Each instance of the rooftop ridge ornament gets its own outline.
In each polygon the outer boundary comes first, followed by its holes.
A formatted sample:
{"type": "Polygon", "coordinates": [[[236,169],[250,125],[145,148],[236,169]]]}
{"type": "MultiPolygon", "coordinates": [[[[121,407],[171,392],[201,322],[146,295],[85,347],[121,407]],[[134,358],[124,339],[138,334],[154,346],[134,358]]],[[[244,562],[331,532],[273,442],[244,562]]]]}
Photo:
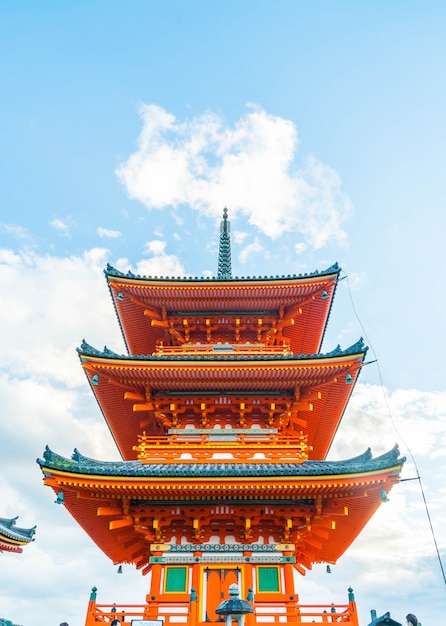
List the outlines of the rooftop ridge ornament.
{"type": "Polygon", "coordinates": [[[232,278],[231,261],[230,236],[230,223],[228,219],[228,209],[225,207],[223,211],[223,219],[220,225],[220,239],[219,246],[218,269],[218,279],[223,280],[227,280],[232,278]]]}

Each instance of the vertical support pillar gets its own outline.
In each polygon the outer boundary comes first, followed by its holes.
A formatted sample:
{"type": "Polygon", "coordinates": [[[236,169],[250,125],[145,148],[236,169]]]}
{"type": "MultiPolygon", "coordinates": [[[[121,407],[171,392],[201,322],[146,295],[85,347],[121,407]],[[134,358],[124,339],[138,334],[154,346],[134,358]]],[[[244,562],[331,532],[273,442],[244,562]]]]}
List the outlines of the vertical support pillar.
{"type": "Polygon", "coordinates": [[[97,588],[93,587],[91,591],[87,612],[85,626],[89,626],[90,624],[94,624],[96,621],[95,617],[96,615],[96,596],[97,588]]]}
{"type": "MultiPolygon", "coordinates": [[[[297,619],[296,616],[299,615],[298,600],[298,595],[295,590],[294,571],[293,564],[291,562],[283,564],[284,575],[285,589],[284,591],[287,598],[286,602],[287,612],[288,615],[292,616],[293,623],[297,619]]],[[[291,556],[292,552],[288,553],[284,553],[284,556],[291,556]]]]}
{"type": "Polygon", "coordinates": [[[283,564],[284,573],[285,589],[284,591],[287,596],[296,596],[295,592],[294,577],[294,570],[292,562],[283,564]]]}
{"type": "MultiPolygon", "coordinates": [[[[161,563],[153,563],[151,571],[151,581],[149,594],[146,596],[148,608],[149,617],[154,620],[158,618],[159,596],[161,592],[161,579],[162,567],[163,567],[161,563]]],[[[157,557],[163,553],[160,553],[156,555],[157,557]]]]}
{"type": "MultiPolygon", "coordinates": [[[[254,569],[252,563],[248,562],[243,565],[243,582],[245,595],[245,599],[251,604],[253,604],[252,590],[254,586],[254,569]]],[[[246,626],[254,626],[255,622],[255,618],[254,613],[248,613],[246,616],[246,626]]],[[[242,556],[249,558],[252,556],[252,552],[244,552],[242,556]]]]}
{"type": "Polygon", "coordinates": [[[198,607],[197,609],[198,604],[197,599],[196,589],[193,585],[191,588],[190,597],[189,613],[188,620],[188,624],[194,625],[198,624],[198,607]]]}
{"type": "Polygon", "coordinates": [[[350,587],[348,590],[349,610],[350,614],[351,624],[355,626],[359,626],[359,621],[358,617],[356,604],[354,596],[353,589],[350,587]]]}
{"type": "MultiPolygon", "coordinates": [[[[191,584],[190,611],[190,618],[188,622],[192,625],[197,625],[199,620],[198,618],[199,602],[202,602],[202,598],[198,598],[198,594],[204,592],[200,588],[200,579],[201,563],[197,562],[192,565],[191,584]]],[[[194,552],[194,557],[197,558],[201,557],[202,553],[200,552],[194,552]]]]}

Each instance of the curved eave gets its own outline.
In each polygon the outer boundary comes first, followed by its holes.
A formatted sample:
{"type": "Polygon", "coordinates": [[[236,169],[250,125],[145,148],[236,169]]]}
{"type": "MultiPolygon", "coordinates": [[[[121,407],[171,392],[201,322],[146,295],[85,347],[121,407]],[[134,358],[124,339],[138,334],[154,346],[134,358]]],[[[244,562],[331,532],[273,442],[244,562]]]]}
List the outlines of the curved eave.
{"type": "Polygon", "coordinates": [[[388,470],[396,466],[401,467],[405,461],[405,457],[399,457],[399,449],[396,444],[391,450],[377,457],[373,457],[370,448],[358,456],[346,460],[316,461],[308,460],[300,463],[290,462],[276,463],[272,465],[259,461],[241,465],[228,460],[219,462],[217,466],[210,466],[206,463],[182,463],[177,462],[165,465],[154,463],[147,464],[140,461],[101,461],[82,455],[76,448],[70,459],[54,452],[46,445],[44,453],[44,459],[37,459],[37,463],[43,468],[82,475],[90,475],[121,476],[125,478],[172,477],[177,475],[189,478],[196,476],[220,477],[241,476],[246,477],[254,468],[257,476],[315,476],[352,475],[381,470],[388,470]],[[184,470],[178,471],[179,464],[183,466],[184,470]]]}
{"type": "MultiPolygon", "coordinates": [[[[237,359],[230,357],[200,358],[152,358],[148,359],[105,357],[81,353],[80,358],[94,394],[121,453],[124,459],[136,459],[136,452],[132,450],[142,429],[139,422],[144,418],[146,434],[161,435],[165,433],[152,410],[134,412],[134,402],[124,399],[126,391],[144,395],[147,391],[160,396],[196,394],[251,394],[262,396],[272,394],[292,400],[297,388],[301,394],[322,389],[322,398],[314,402],[312,412],[305,411],[302,417],[306,423],[304,431],[308,436],[308,444],[313,447],[310,458],[317,459],[325,458],[361,368],[366,351],[340,353],[335,356],[319,356],[304,358],[291,357],[267,359],[263,358],[237,359]],[[347,374],[351,380],[351,384],[347,384],[347,374]]],[[[288,434],[293,434],[292,425],[288,434]]]]}
{"type": "MultiPolygon", "coordinates": [[[[144,506],[143,502],[171,501],[174,507],[181,498],[190,502],[206,498],[210,492],[213,497],[239,499],[243,503],[249,498],[254,504],[265,492],[265,476],[251,477],[185,477],[181,478],[136,476],[118,476],[113,473],[113,463],[104,465],[110,469],[109,475],[79,473],[72,471],[73,461],[65,460],[70,470],[53,469],[51,462],[39,461],[47,483],[56,493],[63,492],[65,505],[69,512],[104,552],[115,562],[135,562],[138,567],[147,565],[134,557],[143,551],[147,557],[149,545],[124,513],[120,514],[118,509],[130,499],[131,507],[144,506]],[[98,514],[98,507],[112,506],[112,514],[104,517],[98,514]]],[[[379,506],[382,492],[388,493],[398,479],[404,459],[398,459],[394,451],[386,455],[363,463],[364,470],[351,473],[310,476],[298,474],[302,466],[296,466],[296,473],[292,476],[268,476],[268,499],[287,499],[292,506],[293,500],[318,498],[322,508],[322,515],[336,520],[336,528],[330,531],[326,541],[317,538],[321,545],[314,553],[313,562],[324,561],[334,562],[352,542],[379,506]],[[387,467],[373,467],[387,463],[387,467]]],[[[343,467],[348,467],[353,462],[345,462],[343,467]]],[[[139,464],[131,463],[134,468],[139,464]]],[[[324,464],[320,464],[322,473],[324,464]]]]}
{"type": "Polygon", "coordinates": [[[265,471],[260,475],[226,476],[224,472],[211,476],[202,475],[134,476],[124,476],[112,473],[108,475],[82,473],[53,469],[43,464],[41,468],[48,484],[65,492],[76,490],[80,497],[95,497],[130,498],[134,500],[149,500],[155,502],[159,500],[170,500],[174,504],[179,500],[202,500],[218,493],[218,498],[235,498],[255,500],[265,493],[265,480],[268,480],[267,491],[268,498],[272,500],[286,498],[291,501],[303,498],[331,497],[347,494],[351,489],[386,483],[391,476],[397,480],[402,464],[379,470],[340,474],[319,474],[271,475],[265,471]]]}
{"type": "Polygon", "coordinates": [[[36,527],[28,528],[30,529],[21,528],[15,525],[17,518],[0,518],[0,540],[14,544],[23,545],[33,541],[36,527]]]}
{"type": "Polygon", "coordinates": [[[340,271],[336,265],[336,270],[302,276],[264,279],[202,280],[176,279],[169,280],[122,276],[106,272],[107,280],[125,343],[130,354],[149,354],[155,351],[156,342],[163,337],[163,330],[151,324],[150,318],[144,315],[145,308],[161,316],[164,309],[168,315],[184,316],[209,314],[268,315],[278,317],[280,305],[284,308],[284,315],[295,315],[295,324],[285,330],[284,335],[290,339],[292,351],[296,353],[314,353],[320,349],[340,271]],[[300,306],[301,312],[295,312],[300,306]]]}
{"type": "Polygon", "coordinates": [[[7,552],[22,553],[22,548],[20,545],[12,544],[6,541],[4,541],[0,536],[0,552],[7,552]]]}
{"type": "Polygon", "coordinates": [[[215,277],[164,277],[137,275],[131,272],[123,273],[118,270],[108,263],[104,273],[108,281],[115,280],[130,281],[135,284],[148,285],[165,285],[176,284],[185,286],[190,285],[201,285],[218,284],[222,283],[229,284],[270,283],[274,282],[279,284],[291,281],[300,281],[311,280],[332,275],[339,275],[341,269],[337,262],[325,270],[295,275],[238,277],[228,278],[223,279],[215,277]]]}
{"type": "Polygon", "coordinates": [[[22,538],[24,537],[14,539],[1,533],[0,534],[0,541],[15,546],[23,546],[33,541],[33,539],[27,538],[22,538]]]}

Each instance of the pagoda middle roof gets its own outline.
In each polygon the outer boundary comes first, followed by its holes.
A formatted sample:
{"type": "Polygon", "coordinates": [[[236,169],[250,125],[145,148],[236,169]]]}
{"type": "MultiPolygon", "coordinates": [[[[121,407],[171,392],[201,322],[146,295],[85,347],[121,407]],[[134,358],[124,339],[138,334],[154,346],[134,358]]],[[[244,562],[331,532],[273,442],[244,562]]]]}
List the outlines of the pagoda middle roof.
{"type": "Polygon", "coordinates": [[[159,319],[161,315],[184,317],[199,315],[245,315],[263,317],[267,316],[278,317],[280,308],[288,315],[294,315],[299,308],[299,322],[286,330],[294,352],[314,352],[320,349],[340,271],[337,263],[326,270],[305,274],[269,277],[203,278],[181,277],[173,278],[140,276],[129,272],[125,274],[108,265],[105,273],[128,352],[134,354],[154,352],[156,343],[163,338],[163,330],[151,324],[151,319],[143,314],[147,312],[159,319]]]}
{"type": "MultiPolygon", "coordinates": [[[[311,454],[312,458],[325,458],[353,388],[367,350],[361,339],[348,349],[342,350],[338,347],[330,353],[311,355],[236,355],[230,354],[157,356],[121,356],[106,349],[99,352],[84,342],[78,352],[94,393],[123,457],[127,460],[137,458],[133,448],[141,431],[140,424],[140,414],[134,412],[133,404],[124,398],[125,392],[150,393],[166,397],[188,395],[235,395],[253,394],[262,397],[271,394],[293,399],[298,390],[299,394],[324,388],[323,399],[314,403],[314,409],[309,417],[306,431],[309,445],[313,447],[311,454]]],[[[148,434],[157,435],[163,434],[153,415],[145,429],[148,434]]]]}

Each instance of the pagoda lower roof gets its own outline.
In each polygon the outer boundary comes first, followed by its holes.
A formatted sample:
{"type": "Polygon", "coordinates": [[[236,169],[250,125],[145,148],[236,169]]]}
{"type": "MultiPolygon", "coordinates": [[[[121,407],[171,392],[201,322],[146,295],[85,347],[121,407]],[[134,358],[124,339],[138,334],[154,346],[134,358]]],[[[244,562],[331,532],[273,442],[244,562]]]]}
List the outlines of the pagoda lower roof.
{"type": "MultiPolygon", "coordinates": [[[[145,417],[144,429],[148,435],[158,436],[163,434],[163,429],[149,403],[140,409],[133,402],[124,399],[125,393],[163,397],[165,402],[181,402],[181,396],[193,395],[203,397],[211,395],[230,396],[258,396],[264,404],[268,402],[268,396],[273,396],[272,401],[292,404],[294,400],[304,400],[305,394],[321,391],[321,399],[312,402],[311,413],[303,408],[304,431],[308,438],[308,445],[313,447],[309,458],[320,459],[325,458],[359,373],[367,350],[362,339],[346,350],[338,348],[328,354],[304,355],[260,355],[220,354],[160,356],[121,356],[106,349],[99,352],[84,342],[78,352],[94,393],[123,458],[129,460],[138,457],[133,449],[142,430],[140,425],[141,417],[145,417]],[[141,410],[147,411],[143,416],[141,410]]],[[[285,434],[297,434],[291,423],[285,434]]]]}
{"type": "Polygon", "coordinates": [[[56,454],[47,447],[43,459],[37,459],[44,475],[45,484],[51,487],[57,495],[57,502],[63,503],[69,512],[107,556],[115,563],[133,563],[145,573],[151,568],[151,557],[160,549],[154,543],[164,542],[167,548],[173,535],[190,536],[193,531],[193,521],[197,515],[203,519],[203,525],[212,535],[212,518],[216,508],[228,506],[239,512],[230,519],[243,524],[244,517],[256,516],[256,524],[265,524],[263,533],[274,534],[276,540],[286,536],[289,518],[294,518],[292,534],[285,540],[293,544],[296,567],[302,573],[315,562],[336,562],[359,533],[379,506],[383,498],[398,480],[404,458],[400,458],[397,446],[384,455],[373,458],[369,450],[357,457],[345,461],[286,463],[272,467],[266,464],[236,465],[229,462],[215,465],[179,464],[144,464],[138,461],[122,462],[101,462],[82,455],[75,451],[71,459],[56,454]],[[275,514],[267,520],[262,512],[265,506],[273,507],[275,514]]]}
{"type": "Polygon", "coordinates": [[[405,459],[399,457],[399,451],[397,446],[383,455],[373,458],[370,448],[361,455],[347,460],[337,461],[320,461],[308,460],[301,463],[233,463],[229,462],[209,463],[187,463],[147,464],[137,460],[133,461],[119,461],[105,462],[96,460],[80,454],[76,448],[70,460],[54,452],[47,446],[44,453],[44,459],[37,460],[43,471],[50,470],[95,476],[139,478],[143,477],[158,478],[212,478],[219,477],[223,478],[232,477],[311,477],[338,476],[350,474],[357,474],[387,470],[391,467],[402,465],[405,459]]]}
{"type": "Polygon", "coordinates": [[[285,330],[294,352],[314,352],[320,350],[340,271],[338,263],[323,271],[297,275],[266,277],[246,277],[225,279],[180,277],[172,278],[139,276],[132,273],[123,274],[109,265],[105,272],[117,315],[128,351],[132,354],[150,353],[155,351],[156,342],[163,339],[163,331],[151,324],[150,315],[159,320],[164,315],[188,318],[203,315],[215,315],[263,317],[270,316],[278,318],[280,308],[285,316],[298,315],[299,322],[285,330]]]}
{"type": "Polygon", "coordinates": [[[34,537],[36,526],[28,529],[17,527],[16,524],[17,517],[13,518],[0,518],[0,551],[22,552],[21,546],[29,543],[34,540],[34,537]]]}

